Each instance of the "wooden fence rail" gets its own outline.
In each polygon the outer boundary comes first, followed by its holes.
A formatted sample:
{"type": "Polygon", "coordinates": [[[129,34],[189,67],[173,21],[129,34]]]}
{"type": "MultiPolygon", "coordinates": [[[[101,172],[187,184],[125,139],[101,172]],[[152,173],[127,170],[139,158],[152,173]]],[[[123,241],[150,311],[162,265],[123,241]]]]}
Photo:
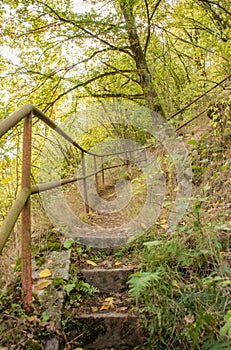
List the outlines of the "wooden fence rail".
{"type": "MultiPolygon", "coordinates": [[[[22,180],[22,189],[5,218],[0,229],[0,255],[16,223],[21,212],[22,214],[22,280],[23,302],[23,306],[27,313],[30,311],[32,300],[32,281],[31,246],[31,216],[30,195],[49,190],[73,182],[83,180],[83,185],[84,197],[86,212],[89,213],[87,186],[86,179],[95,175],[96,186],[98,186],[98,174],[102,172],[102,180],[104,184],[104,171],[110,169],[124,165],[122,164],[108,167],[104,166],[104,158],[108,156],[113,156],[122,154],[126,154],[126,151],[122,152],[115,152],[107,154],[97,154],[84,149],[66,133],[52,120],[42,112],[31,104],[27,104],[0,123],[0,138],[12,128],[24,119],[23,141],[22,180]],[[63,179],[58,181],[54,181],[31,186],[30,180],[31,176],[32,131],[32,121],[33,117],[37,117],[81,152],[82,176],[63,179]],[[85,160],[86,155],[94,157],[94,172],[87,175],[85,160]],[[97,157],[101,162],[101,169],[97,171],[97,157]]],[[[146,149],[142,148],[129,151],[132,152],[146,149]]]]}

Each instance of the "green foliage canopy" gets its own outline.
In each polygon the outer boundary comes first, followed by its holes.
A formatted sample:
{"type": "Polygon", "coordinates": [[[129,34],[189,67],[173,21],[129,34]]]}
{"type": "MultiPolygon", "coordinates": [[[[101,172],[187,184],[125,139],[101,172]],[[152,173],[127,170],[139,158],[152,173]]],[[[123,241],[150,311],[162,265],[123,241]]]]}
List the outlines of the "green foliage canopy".
{"type": "Polygon", "coordinates": [[[16,100],[19,105],[29,101],[46,111],[53,108],[59,112],[60,104],[64,109],[74,110],[81,99],[92,98],[96,99],[113,98],[125,98],[169,114],[184,103],[205,89],[208,83],[219,80],[230,71],[230,20],[229,1],[183,0],[174,1],[126,0],[91,2],[78,2],[70,0],[59,0],[54,2],[35,0],[31,1],[25,0],[18,1],[6,0],[2,7],[1,14],[3,21],[2,41],[19,57],[16,64],[9,58],[5,58],[1,66],[3,83],[11,97],[7,105],[12,105],[16,100]]]}

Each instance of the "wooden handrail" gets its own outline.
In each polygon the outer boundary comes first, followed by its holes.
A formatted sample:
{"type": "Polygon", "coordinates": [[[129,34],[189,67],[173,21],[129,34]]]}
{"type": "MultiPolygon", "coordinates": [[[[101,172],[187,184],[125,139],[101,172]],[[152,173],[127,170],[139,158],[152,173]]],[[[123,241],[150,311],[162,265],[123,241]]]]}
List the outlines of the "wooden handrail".
{"type": "Polygon", "coordinates": [[[214,85],[209,89],[207,90],[203,93],[197,97],[189,103],[184,106],[184,107],[172,114],[168,119],[169,120],[173,119],[173,118],[187,109],[192,105],[194,104],[200,99],[216,88],[222,84],[227,80],[231,78],[231,74],[230,74],[222,80],[214,85]]]}
{"type": "Polygon", "coordinates": [[[0,137],[3,137],[2,136],[19,122],[32,112],[34,116],[38,117],[38,118],[44,122],[51,128],[68,141],[80,150],[84,152],[85,153],[98,156],[97,155],[84,149],[74,140],[66,133],[51,119],[47,116],[41,111],[37,108],[31,104],[27,104],[19,109],[19,110],[15,112],[10,116],[4,120],[0,123],[0,137]]]}
{"type": "MultiPolygon", "coordinates": [[[[16,125],[23,119],[29,115],[38,117],[42,121],[74,146],[80,150],[82,155],[87,154],[101,159],[103,165],[103,158],[109,156],[113,156],[121,154],[125,154],[127,151],[109,153],[107,154],[98,154],[87,150],[82,147],[66,133],[51,119],[47,116],[41,111],[37,108],[31,104],[27,104],[22,107],[4,120],[0,124],[0,138],[7,132],[16,125]]],[[[31,194],[32,194],[52,189],[62,185],[81,180],[84,180],[92,176],[97,176],[98,173],[102,172],[103,179],[104,181],[104,171],[113,167],[102,168],[102,169],[93,173],[84,176],[79,178],[75,177],[76,178],[64,179],[60,180],[32,186],[31,189],[31,194]]],[[[0,231],[0,235],[4,236],[3,232],[6,228],[6,224],[2,224],[0,231]]],[[[139,148],[141,149],[129,150],[129,152],[139,151],[145,148],[139,148]]],[[[19,205],[16,199],[15,206],[19,205]]],[[[0,255],[3,248],[3,246],[0,251],[0,255]]],[[[7,228],[7,238],[8,236],[8,230],[7,228]]],[[[8,214],[7,216],[7,223],[8,221],[8,214]]],[[[121,166],[121,164],[115,167],[121,166]]],[[[9,211],[10,216],[11,211],[9,211]]],[[[6,243],[4,239],[4,244],[6,243]]],[[[13,228],[12,226],[11,232],[13,228]]]]}
{"type": "Polygon", "coordinates": [[[30,189],[29,188],[25,188],[20,191],[20,192],[18,196],[14,202],[3,222],[2,226],[0,228],[0,255],[10,235],[25,204],[31,193],[30,189]]]}
{"type": "MultiPolygon", "coordinates": [[[[45,114],[37,108],[31,104],[26,104],[26,105],[22,107],[11,115],[5,119],[1,122],[0,123],[0,138],[8,131],[13,127],[16,125],[23,119],[32,112],[34,116],[38,118],[42,121],[57,133],[65,139],[70,143],[81,151],[87,154],[101,158],[102,157],[117,155],[126,153],[127,151],[109,153],[107,154],[100,154],[89,151],[85,149],[81,146],[65,132],[51,119],[45,114]]],[[[140,148],[140,149],[131,150],[131,152],[134,151],[142,150],[144,148],[140,148]]]]}
{"type": "MultiPolygon", "coordinates": [[[[102,178],[104,183],[104,171],[114,167],[104,167],[104,157],[128,153],[127,151],[117,152],[106,154],[98,154],[84,149],[64,131],[51,119],[41,111],[31,104],[27,104],[0,123],[0,138],[13,127],[17,125],[20,121],[24,119],[23,143],[22,182],[22,189],[3,222],[0,228],[0,255],[21,212],[22,214],[22,277],[23,305],[25,310],[29,313],[32,300],[32,277],[31,254],[31,225],[30,202],[30,195],[36,193],[48,190],[76,181],[83,180],[85,203],[87,213],[89,209],[87,193],[86,179],[95,175],[97,187],[98,183],[97,174],[102,172],[102,178]],[[30,186],[31,164],[32,132],[32,119],[35,115],[38,118],[51,128],[75,147],[79,149],[81,153],[81,157],[83,176],[78,178],[76,177],[30,186]],[[95,171],[90,174],[86,174],[85,159],[85,155],[89,155],[94,157],[94,163],[95,171]],[[96,167],[96,157],[100,157],[102,164],[102,169],[98,171],[96,167]]],[[[129,150],[129,152],[143,150],[144,148],[129,150]]],[[[120,164],[115,167],[121,166],[120,164]]]]}
{"type": "MultiPolygon", "coordinates": [[[[66,185],[67,184],[83,180],[94,176],[102,172],[102,169],[100,169],[84,176],[78,177],[73,177],[49,182],[43,183],[36,185],[32,185],[31,188],[31,195],[35,194],[49,190],[66,185]]],[[[108,170],[120,167],[124,165],[124,163],[121,163],[121,164],[105,167],[104,167],[103,171],[108,170]]],[[[138,162],[142,162],[144,160],[141,160],[138,162]]]]}

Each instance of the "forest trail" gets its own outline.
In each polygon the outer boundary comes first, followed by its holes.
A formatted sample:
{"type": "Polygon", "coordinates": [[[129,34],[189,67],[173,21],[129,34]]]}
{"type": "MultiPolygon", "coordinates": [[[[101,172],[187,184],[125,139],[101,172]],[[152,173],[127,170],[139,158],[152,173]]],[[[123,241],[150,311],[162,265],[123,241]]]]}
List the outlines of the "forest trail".
{"type": "MultiPolygon", "coordinates": [[[[155,250],[159,250],[158,259],[164,258],[163,267],[173,252],[165,256],[159,243],[164,246],[174,241],[174,237],[166,236],[166,223],[168,211],[164,209],[161,215],[150,230],[142,238],[138,235],[134,242],[128,244],[124,241],[121,249],[116,249],[116,245],[103,249],[83,245],[62,234],[47,218],[36,198],[33,205],[37,210],[33,218],[34,300],[33,316],[21,324],[18,317],[12,317],[4,313],[0,331],[8,336],[2,338],[5,346],[9,340],[21,349],[30,344],[38,343],[38,349],[52,350],[59,349],[65,350],[78,349],[142,350],[147,348],[147,332],[144,338],[138,326],[139,320],[139,311],[143,309],[141,303],[137,309],[136,296],[148,289],[148,284],[141,285],[141,292],[134,289],[135,278],[143,273],[143,245],[154,239],[155,250]],[[22,335],[19,343],[12,332],[18,326],[22,335]],[[48,277],[38,277],[40,272],[47,270],[52,274],[48,277]],[[40,294],[48,297],[48,305],[40,298],[40,294]],[[36,334],[36,340],[31,341],[31,334],[36,334]],[[63,266],[56,268],[54,260],[63,266]],[[37,328],[41,334],[35,333],[37,328]]],[[[193,258],[205,255],[206,260],[199,261],[196,271],[200,274],[207,273],[209,278],[218,261],[224,271],[231,268],[230,241],[229,237],[231,212],[230,201],[231,194],[230,177],[230,134],[216,137],[212,127],[204,120],[198,132],[195,126],[194,136],[189,138],[186,130],[184,135],[190,155],[194,172],[193,185],[193,201],[188,214],[179,226],[178,238],[181,249],[188,249],[186,256],[190,256],[193,250],[206,239],[206,245],[198,250],[193,258]],[[218,239],[223,248],[218,257],[212,256],[218,247],[206,249],[216,243],[218,239]],[[209,261],[210,265],[204,267],[204,261],[209,261]],[[211,232],[216,234],[210,241],[211,232]],[[193,222],[192,229],[187,223],[193,222]]],[[[137,215],[146,193],[141,178],[140,170],[130,168],[128,173],[126,166],[119,175],[114,170],[107,174],[105,183],[99,187],[98,195],[105,200],[105,205],[116,199],[115,185],[117,180],[130,178],[135,196],[129,206],[121,211],[109,214],[102,211],[92,210],[86,215],[80,197],[73,189],[72,185],[65,190],[65,197],[75,214],[91,227],[94,234],[94,228],[113,230],[118,233],[121,226],[137,215]]],[[[163,166],[168,187],[167,196],[172,195],[175,184],[164,161],[163,166]]],[[[194,268],[187,261],[181,272],[177,271],[177,277],[183,270],[183,278],[190,284],[194,268]]],[[[18,291],[14,297],[14,305],[20,308],[21,298],[20,284],[13,288],[18,291]]],[[[12,308],[11,297],[3,300],[6,310],[12,308]]],[[[172,287],[179,289],[184,280],[177,281],[174,278],[172,287]]],[[[154,150],[156,157],[165,157],[165,153],[158,148],[154,150]]],[[[14,268],[16,277],[20,277],[20,264],[14,268]]],[[[158,328],[158,323],[153,315],[152,323],[158,328]]],[[[163,298],[162,289],[156,298],[163,298]]],[[[170,258],[169,268],[173,268],[172,263],[170,258]]],[[[165,285],[164,280],[160,288],[165,285]]],[[[114,242],[112,237],[110,243],[114,242]]]]}

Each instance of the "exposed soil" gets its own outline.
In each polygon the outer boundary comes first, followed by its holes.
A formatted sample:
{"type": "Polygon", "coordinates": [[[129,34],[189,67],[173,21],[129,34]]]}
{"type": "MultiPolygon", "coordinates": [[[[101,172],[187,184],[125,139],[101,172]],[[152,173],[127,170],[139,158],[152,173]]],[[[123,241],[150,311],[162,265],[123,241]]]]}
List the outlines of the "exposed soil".
{"type": "Polygon", "coordinates": [[[104,293],[97,293],[93,296],[91,298],[87,299],[80,304],[77,308],[72,308],[72,315],[78,315],[92,313],[99,313],[104,314],[110,312],[124,313],[131,312],[131,308],[135,305],[134,300],[126,291],[122,293],[110,293],[112,294],[104,293]],[[112,300],[107,301],[110,297],[112,300]],[[109,302],[110,306],[107,305],[109,302]]]}

